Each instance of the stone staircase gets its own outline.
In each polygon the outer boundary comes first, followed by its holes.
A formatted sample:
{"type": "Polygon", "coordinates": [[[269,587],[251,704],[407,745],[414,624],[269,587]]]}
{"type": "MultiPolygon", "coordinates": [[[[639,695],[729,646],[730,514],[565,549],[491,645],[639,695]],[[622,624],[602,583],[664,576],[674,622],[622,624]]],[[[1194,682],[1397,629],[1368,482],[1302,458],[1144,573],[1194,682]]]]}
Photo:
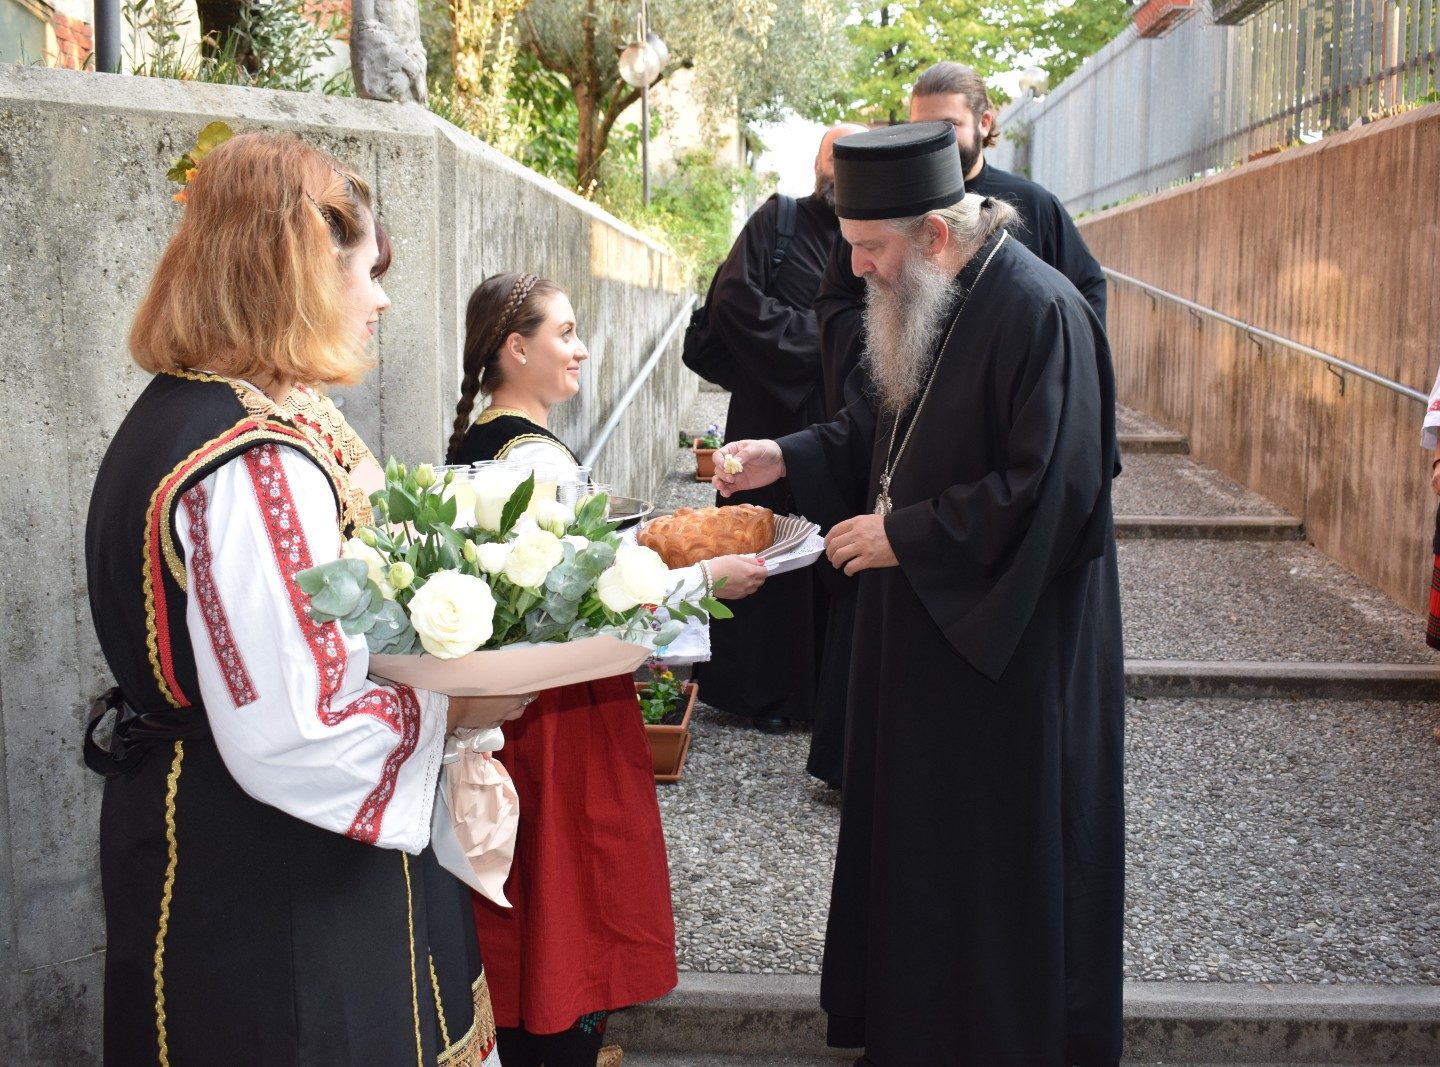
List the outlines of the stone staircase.
{"type": "MultiPolygon", "coordinates": [[[[1121,411],[1121,441],[1126,469],[1115,489],[1127,661],[1127,783],[1130,829],[1126,947],[1127,1064],[1440,1064],[1440,694],[1440,659],[1423,645],[1423,621],[1306,545],[1301,524],[1252,492],[1191,459],[1187,439],[1135,412],[1121,411]]],[[[679,989],[659,1002],[613,1016],[610,1035],[624,1046],[629,1067],[817,1067],[854,1062],[854,1055],[825,1049],[817,978],[837,810],[834,797],[803,774],[805,733],[763,737],[723,713],[701,707],[686,780],[660,792],[671,858],[682,976],[679,989]]],[[[661,507],[708,504],[708,490],[685,480],[682,458],[659,494],[661,507]]],[[[723,420],[724,394],[702,393],[685,425],[723,420]]]]}

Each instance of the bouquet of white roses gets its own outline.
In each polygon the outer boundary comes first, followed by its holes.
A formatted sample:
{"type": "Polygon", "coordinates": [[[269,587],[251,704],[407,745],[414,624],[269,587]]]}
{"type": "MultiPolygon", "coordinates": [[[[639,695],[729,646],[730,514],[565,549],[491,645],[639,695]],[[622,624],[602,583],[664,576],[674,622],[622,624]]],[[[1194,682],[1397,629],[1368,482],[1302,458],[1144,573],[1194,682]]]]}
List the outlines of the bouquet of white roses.
{"type": "Polygon", "coordinates": [[[440,476],[426,463],[409,470],[392,458],[386,466],[386,486],[371,496],[377,524],[360,528],[343,548],[341,558],[297,574],[296,583],[310,599],[312,617],[321,622],[338,621],[346,633],[365,635],[376,675],[453,693],[493,693],[541,688],[629,671],[653,648],[669,643],[689,617],[730,617],[728,609],[708,595],[680,595],[680,583],[654,550],[623,543],[606,517],[607,498],[602,494],[583,496],[574,508],[537,494],[534,474],[498,466],[440,476]],[[537,653],[534,647],[583,642],[588,648],[537,653]],[[502,660],[488,653],[523,647],[533,651],[502,660]],[[424,654],[444,662],[464,658],[469,662],[440,670],[424,654]],[[663,603],[668,619],[662,623],[654,612],[663,603]],[[616,641],[626,646],[616,659],[616,641]],[[520,663],[520,674],[504,668],[520,663]]]}

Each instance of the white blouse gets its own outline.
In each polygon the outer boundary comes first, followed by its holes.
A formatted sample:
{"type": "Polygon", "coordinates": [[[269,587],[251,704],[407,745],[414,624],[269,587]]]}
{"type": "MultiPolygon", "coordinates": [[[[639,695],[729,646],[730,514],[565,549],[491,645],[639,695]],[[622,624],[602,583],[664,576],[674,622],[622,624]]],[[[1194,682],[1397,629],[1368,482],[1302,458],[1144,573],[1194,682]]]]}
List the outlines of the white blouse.
{"type": "Polygon", "coordinates": [[[175,519],[188,576],[187,624],[210,728],[229,772],[249,795],[319,827],[374,845],[418,854],[428,844],[446,731],[448,697],[367,679],[368,653],[363,636],[346,636],[337,623],[316,624],[309,616],[308,599],[293,581],[295,573],[340,557],[334,495],[326,475],[297,451],[273,444],[251,449],[216,470],[184,494],[175,519]]]}
{"type": "Polygon", "coordinates": [[[1440,372],[1437,377],[1430,393],[1426,414],[1422,425],[1421,442],[1423,448],[1434,451],[1440,444],[1440,372]]]}

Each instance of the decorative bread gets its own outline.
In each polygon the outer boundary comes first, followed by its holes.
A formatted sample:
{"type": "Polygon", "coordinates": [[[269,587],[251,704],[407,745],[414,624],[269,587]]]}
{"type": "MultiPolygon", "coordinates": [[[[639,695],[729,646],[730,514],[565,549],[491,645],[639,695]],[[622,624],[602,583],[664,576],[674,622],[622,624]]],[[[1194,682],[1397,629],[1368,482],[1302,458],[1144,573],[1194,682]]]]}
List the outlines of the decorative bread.
{"type": "Polygon", "coordinates": [[[724,507],[711,507],[700,509],[680,508],[672,515],[660,517],[646,524],[638,533],[637,542],[656,551],[670,568],[680,568],[721,555],[758,552],[769,547],[774,542],[775,520],[773,510],[755,505],[741,504],[724,507]]]}

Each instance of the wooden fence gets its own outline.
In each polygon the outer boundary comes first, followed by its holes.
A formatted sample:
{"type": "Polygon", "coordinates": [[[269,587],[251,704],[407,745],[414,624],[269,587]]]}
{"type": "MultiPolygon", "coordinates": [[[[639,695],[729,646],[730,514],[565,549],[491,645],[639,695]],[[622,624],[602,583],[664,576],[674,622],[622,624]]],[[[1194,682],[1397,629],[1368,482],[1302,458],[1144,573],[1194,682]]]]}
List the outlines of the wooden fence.
{"type": "MultiPolygon", "coordinates": [[[[1427,394],[1440,360],[1440,105],[1431,105],[1250,164],[1082,221],[1083,234],[1101,264],[1267,331],[1321,350],[1427,394]]],[[[1428,594],[1436,500],[1429,488],[1430,456],[1418,444],[1425,405],[1353,375],[1340,375],[1311,357],[1250,339],[1245,333],[1122,283],[1111,282],[1108,320],[1121,400],[1189,434],[1195,457],[1255,489],[1300,517],[1316,546],[1403,604],[1422,611],[1428,594]]]]}

